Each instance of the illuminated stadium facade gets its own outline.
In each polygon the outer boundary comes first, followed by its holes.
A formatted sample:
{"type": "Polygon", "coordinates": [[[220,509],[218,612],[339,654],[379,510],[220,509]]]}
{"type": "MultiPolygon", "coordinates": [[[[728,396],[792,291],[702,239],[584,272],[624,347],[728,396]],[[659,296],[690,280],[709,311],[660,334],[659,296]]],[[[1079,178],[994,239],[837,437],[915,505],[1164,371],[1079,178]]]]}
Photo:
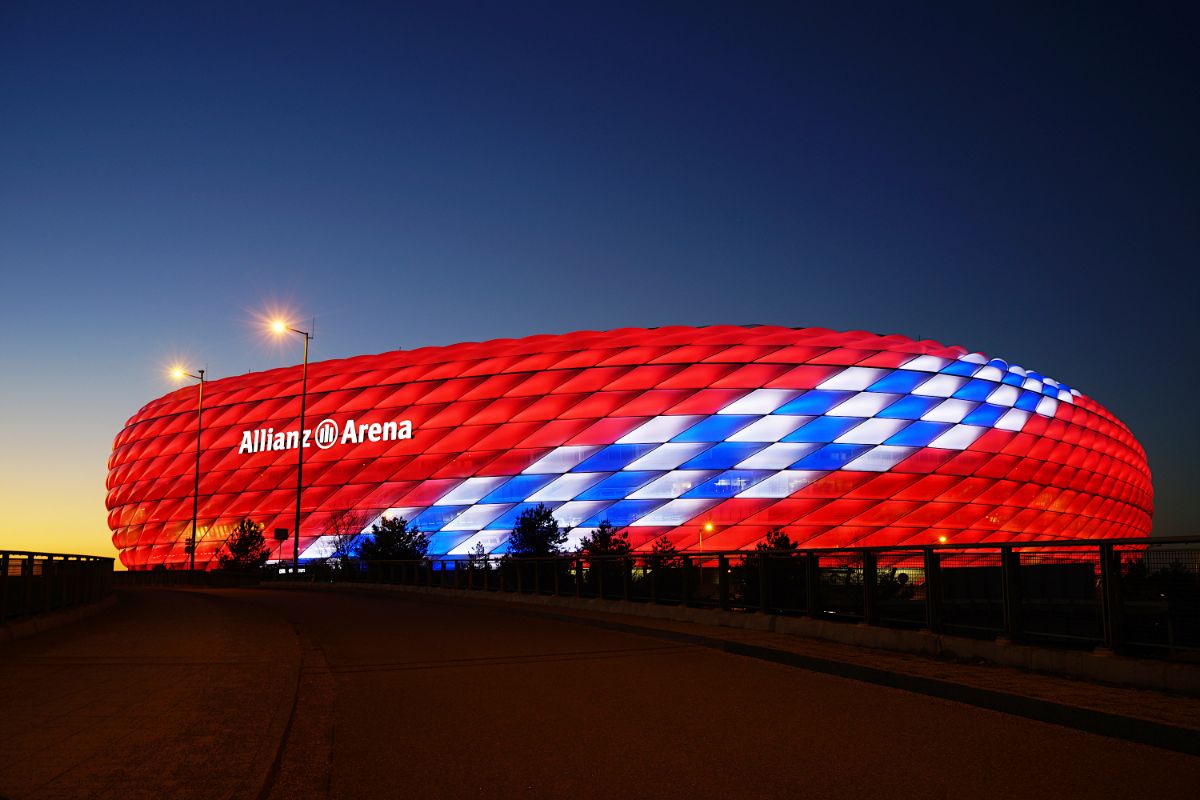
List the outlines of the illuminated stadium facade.
{"type": "MultiPolygon", "coordinates": [[[[644,549],[664,535],[681,550],[707,549],[750,548],[775,527],[810,547],[1054,540],[1145,536],[1151,529],[1152,489],[1145,453],[1125,426],[1095,401],[1054,379],[964,349],[901,337],[815,329],[723,326],[581,332],[383,353],[309,365],[305,430],[300,429],[300,366],[213,380],[206,385],[200,447],[197,567],[212,567],[232,525],[247,516],[270,530],[294,526],[298,446],[304,444],[301,558],[327,555],[331,518],[343,511],[403,516],[429,535],[431,555],[464,555],[481,544],[487,552],[502,553],[513,522],[525,508],[544,502],[576,541],[604,519],[628,531],[631,544],[644,549]]],[[[197,386],[150,401],[117,436],[109,464],[107,506],[114,543],[127,567],[187,566],[195,475],[197,386]]],[[[291,558],[292,543],[272,541],[272,558],[291,558]]]]}

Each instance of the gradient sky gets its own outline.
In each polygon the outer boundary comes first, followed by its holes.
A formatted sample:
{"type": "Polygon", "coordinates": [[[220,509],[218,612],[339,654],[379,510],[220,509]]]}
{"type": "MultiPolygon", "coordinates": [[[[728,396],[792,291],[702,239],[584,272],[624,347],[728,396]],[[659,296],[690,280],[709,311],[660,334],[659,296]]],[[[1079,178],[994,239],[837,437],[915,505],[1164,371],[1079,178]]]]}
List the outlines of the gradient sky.
{"type": "Polygon", "coordinates": [[[962,3],[913,9],[912,4],[386,3],[105,3],[7,0],[0,12],[0,548],[112,554],[103,502],[111,439],[142,404],[172,388],[163,371],[176,357],[217,377],[299,361],[299,343],[269,344],[255,319],[270,306],[317,318],[313,359],[479,339],[632,325],[762,323],[899,333],[963,345],[1048,374],[1098,399],[1127,423],[1147,449],[1156,486],[1156,535],[1196,534],[1197,282],[1200,253],[1196,17],[1182,5],[1118,10],[962,3]]]}

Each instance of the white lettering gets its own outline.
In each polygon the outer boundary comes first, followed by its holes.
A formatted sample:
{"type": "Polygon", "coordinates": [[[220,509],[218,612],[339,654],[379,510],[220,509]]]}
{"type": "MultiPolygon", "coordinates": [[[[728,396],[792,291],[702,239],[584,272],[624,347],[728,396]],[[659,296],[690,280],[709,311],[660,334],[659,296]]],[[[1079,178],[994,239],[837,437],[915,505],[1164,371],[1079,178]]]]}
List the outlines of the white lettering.
{"type": "Polygon", "coordinates": [[[342,427],[339,440],[338,426],[334,421],[326,419],[314,429],[307,428],[302,431],[276,431],[271,427],[242,431],[238,454],[253,454],[261,452],[308,448],[313,441],[323,449],[338,443],[345,444],[359,444],[365,442],[386,442],[413,438],[413,426],[410,420],[364,423],[359,423],[355,420],[347,420],[342,427]]]}

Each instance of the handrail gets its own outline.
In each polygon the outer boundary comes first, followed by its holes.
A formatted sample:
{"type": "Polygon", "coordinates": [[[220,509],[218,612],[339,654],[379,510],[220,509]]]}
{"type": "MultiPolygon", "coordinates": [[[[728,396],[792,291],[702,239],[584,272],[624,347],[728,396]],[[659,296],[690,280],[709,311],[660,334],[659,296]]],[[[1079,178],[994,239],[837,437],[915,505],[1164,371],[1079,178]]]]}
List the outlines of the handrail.
{"type": "Polygon", "coordinates": [[[577,552],[537,556],[437,556],[411,560],[310,563],[301,574],[277,574],[276,579],[391,583],[465,590],[663,603],[754,613],[802,615],[827,620],[851,620],[870,625],[922,628],[935,632],[1077,646],[1081,643],[1139,654],[1200,651],[1200,537],[1180,537],[875,545],[772,550],[638,551],[589,555],[577,552]]]}
{"type": "Polygon", "coordinates": [[[109,595],[113,584],[113,557],[16,550],[0,550],[0,625],[5,619],[64,609],[98,601],[109,595]]]}
{"type": "Polygon", "coordinates": [[[114,557],[80,554],[54,553],[38,551],[18,550],[8,550],[0,549],[0,555],[17,555],[25,557],[78,560],[85,561],[103,561],[114,562],[114,557]]]}

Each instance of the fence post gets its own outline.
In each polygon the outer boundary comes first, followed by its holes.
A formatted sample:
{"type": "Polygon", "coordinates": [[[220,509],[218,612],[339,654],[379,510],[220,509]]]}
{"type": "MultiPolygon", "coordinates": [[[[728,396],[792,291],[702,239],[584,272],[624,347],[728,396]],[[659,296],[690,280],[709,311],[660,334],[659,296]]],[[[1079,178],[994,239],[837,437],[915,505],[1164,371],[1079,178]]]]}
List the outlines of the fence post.
{"type": "Polygon", "coordinates": [[[625,602],[632,602],[632,559],[628,556],[624,556],[621,561],[622,569],[622,578],[623,598],[625,602]]]}
{"type": "Polygon", "coordinates": [[[941,633],[943,620],[942,611],[942,594],[940,556],[930,547],[923,550],[924,562],[927,626],[931,633],[941,633]]]}
{"type": "Polygon", "coordinates": [[[684,607],[691,606],[692,596],[691,575],[692,571],[692,564],[690,556],[682,556],[682,565],[683,569],[682,573],[683,583],[681,600],[684,607]]]}
{"type": "MultiPolygon", "coordinates": [[[[769,556],[767,552],[761,552],[758,556],[758,580],[759,602],[759,612],[764,614],[769,613],[770,606],[769,599],[769,556]]],[[[749,563],[748,556],[743,562],[743,570],[749,563]]]]}
{"type": "Polygon", "coordinates": [[[868,625],[879,625],[879,619],[877,599],[878,595],[878,555],[873,551],[863,550],[862,555],[863,583],[863,622],[868,625]]]}
{"type": "Polygon", "coordinates": [[[583,589],[583,560],[580,558],[575,558],[575,595],[578,599],[582,597],[583,589]]]}
{"type": "Polygon", "coordinates": [[[562,570],[563,560],[559,557],[555,557],[552,563],[553,575],[553,593],[557,598],[561,593],[561,581],[560,574],[562,570]]]}
{"type": "Polygon", "coordinates": [[[1101,590],[1104,630],[1104,646],[1111,651],[1116,651],[1122,643],[1121,628],[1121,617],[1120,566],[1119,555],[1112,544],[1100,544],[1099,549],[1101,590]]]}
{"type": "Polygon", "coordinates": [[[819,555],[815,553],[810,553],[804,556],[805,563],[806,614],[811,617],[818,617],[820,613],[819,582],[820,576],[820,564],[819,555]]]}
{"type": "Polygon", "coordinates": [[[541,566],[542,560],[539,559],[534,560],[532,565],[534,572],[534,593],[540,595],[541,593],[541,566]]]}
{"type": "Polygon", "coordinates": [[[1017,641],[1019,637],[1021,628],[1020,569],[1020,553],[1011,547],[1002,547],[1001,552],[1001,566],[1004,620],[1004,637],[1010,641],[1017,641]]]}
{"type": "MultiPolygon", "coordinates": [[[[652,603],[656,605],[660,603],[659,572],[662,565],[658,562],[650,562],[651,567],[650,574],[650,591],[652,603]]],[[[643,562],[644,566],[647,562],[643,562]]]]}
{"type": "Polygon", "coordinates": [[[727,565],[727,557],[723,554],[719,554],[717,559],[718,571],[719,606],[721,610],[727,610],[729,606],[729,599],[727,565]]]}
{"type": "Polygon", "coordinates": [[[0,553],[0,625],[6,617],[7,587],[9,582],[8,575],[10,559],[9,560],[9,553],[0,553]]]}

